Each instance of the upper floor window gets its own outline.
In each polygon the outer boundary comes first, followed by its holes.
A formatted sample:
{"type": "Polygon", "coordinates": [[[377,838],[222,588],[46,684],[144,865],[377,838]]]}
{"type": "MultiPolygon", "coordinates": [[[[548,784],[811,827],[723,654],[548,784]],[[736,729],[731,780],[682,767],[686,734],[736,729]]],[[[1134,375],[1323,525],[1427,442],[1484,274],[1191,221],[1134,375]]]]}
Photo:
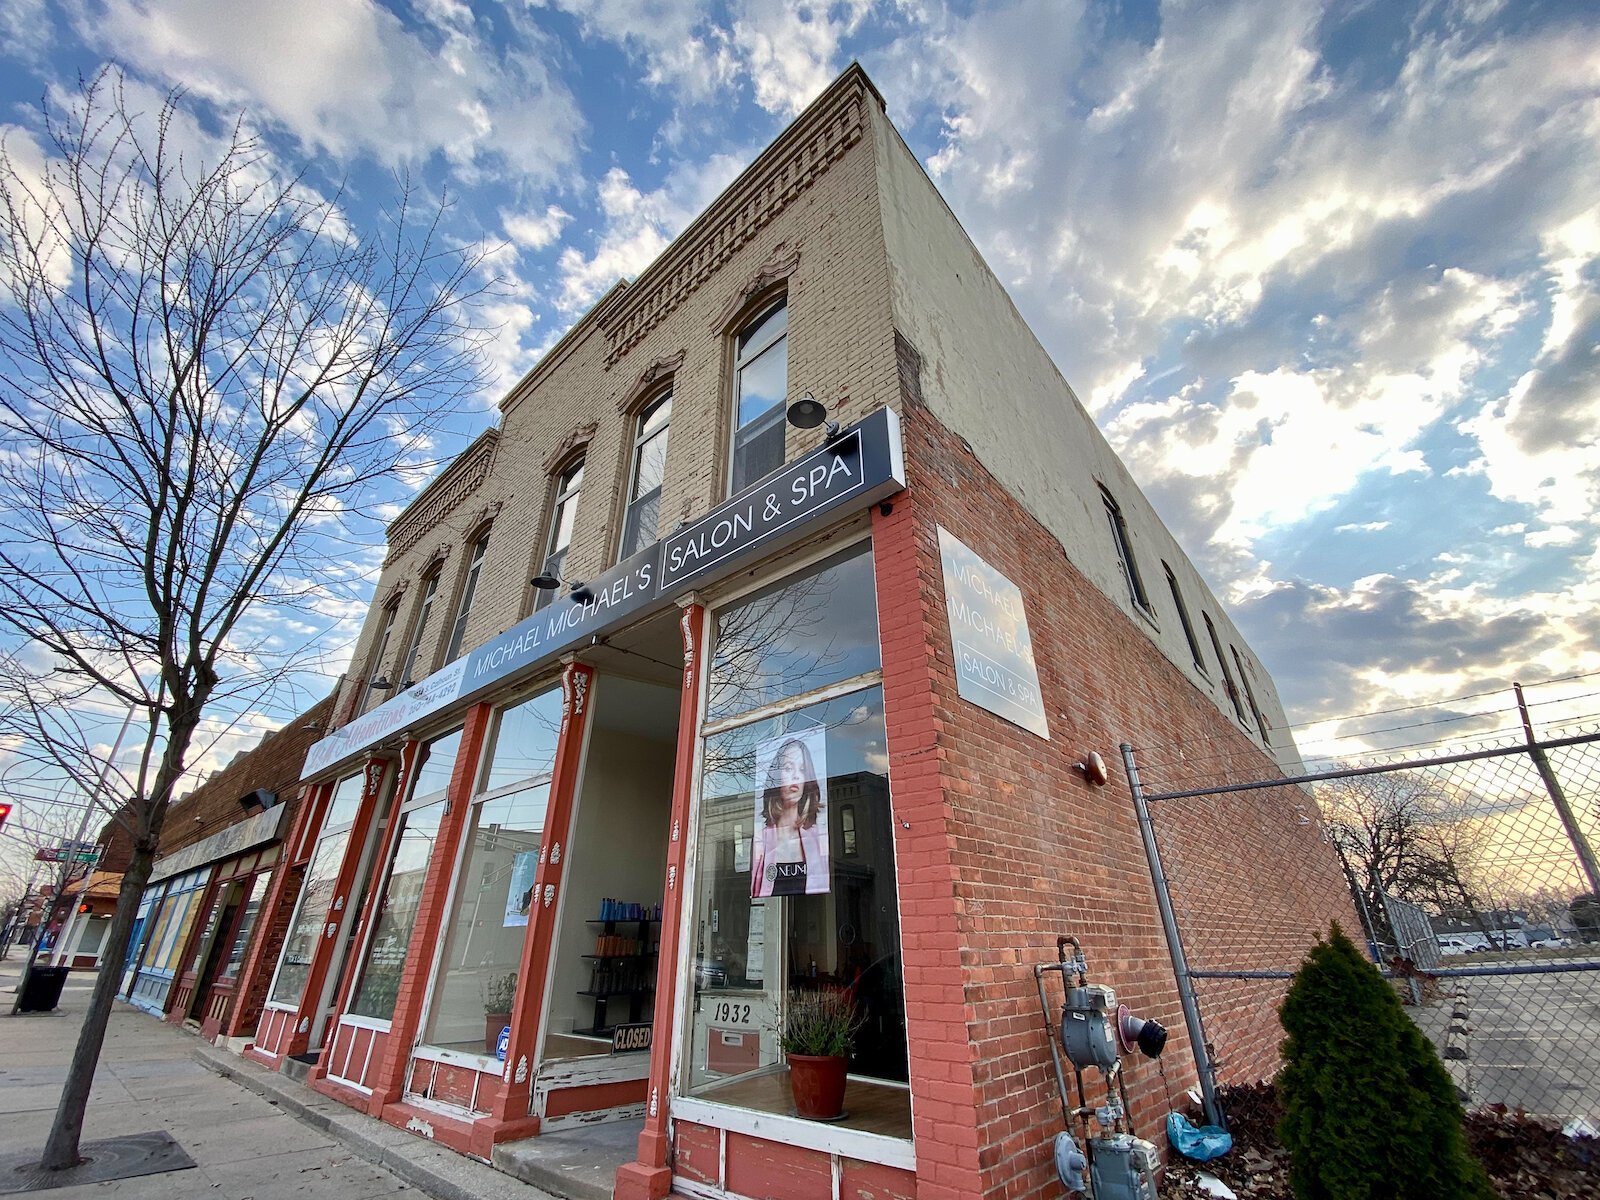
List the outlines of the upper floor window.
{"type": "Polygon", "coordinates": [[[1270,727],[1262,713],[1250,683],[1248,670],[1245,662],[1236,647],[1230,644],[1230,650],[1233,656],[1250,710],[1264,742],[1269,740],[1269,731],[1270,727]]]}
{"type": "Polygon", "coordinates": [[[636,424],[627,507],[624,520],[620,558],[627,558],[657,539],[662,485],[672,407],[672,395],[670,390],[640,413],[636,424]]]}
{"type": "Polygon", "coordinates": [[[785,300],[765,312],[737,335],[734,369],[735,430],[733,440],[730,494],[735,494],[781,467],[785,456],[785,401],[787,393],[787,309],[785,300]]]}
{"type": "Polygon", "coordinates": [[[429,625],[431,613],[437,595],[442,569],[436,567],[423,581],[422,593],[409,644],[395,683],[402,690],[416,682],[418,677],[412,673],[417,669],[418,657],[429,625]]]}
{"type": "Polygon", "coordinates": [[[381,632],[370,660],[358,713],[364,711],[375,695],[374,683],[379,680],[399,610],[399,601],[395,600],[383,609],[381,632]]]}
{"type": "Polygon", "coordinates": [[[1142,581],[1132,549],[1125,520],[1116,501],[1105,488],[1101,487],[1101,496],[1121,566],[1135,604],[1147,614],[1152,611],[1150,602],[1142,581]]]}
{"type": "Polygon", "coordinates": [[[1163,567],[1171,595],[1196,668],[1203,675],[1207,674],[1202,652],[1173,570],[1169,565],[1163,562],[1163,567]]]}
{"type": "MultiPolygon", "coordinates": [[[[580,458],[561,473],[553,502],[550,523],[550,530],[542,573],[564,580],[564,567],[570,546],[577,506],[583,481],[584,463],[580,458]]],[[[556,594],[557,589],[541,589],[536,592],[533,608],[536,612],[549,604],[556,594]]]]}
{"type": "Polygon", "coordinates": [[[490,532],[486,527],[473,542],[468,566],[455,619],[452,626],[444,659],[446,663],[454,661],[461,649],[476,590],[486,553],[490,532]]]}
{"type": "Polygon", "coordinates": [[[1224,654],[1222,644],[1209,614],[1203,613],[1203,617],[1214,652],[1222,671],[1225,690],[1240,723],[1248,725],[1243,703],[1243,698],[1224,654]]]}

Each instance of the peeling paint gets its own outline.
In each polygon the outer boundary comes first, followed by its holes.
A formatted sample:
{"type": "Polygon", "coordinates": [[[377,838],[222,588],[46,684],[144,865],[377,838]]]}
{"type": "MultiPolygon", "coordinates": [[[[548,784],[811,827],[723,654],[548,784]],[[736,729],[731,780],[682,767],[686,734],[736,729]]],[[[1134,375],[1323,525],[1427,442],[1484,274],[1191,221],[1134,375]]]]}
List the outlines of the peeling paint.
{"type": "Polygon", "coordinates": [[[408,1121],[405,1127],[406,1131],[416,1133],[431,1140],[435,1137],[433,1124],[413,1115],[408,1121]]]}

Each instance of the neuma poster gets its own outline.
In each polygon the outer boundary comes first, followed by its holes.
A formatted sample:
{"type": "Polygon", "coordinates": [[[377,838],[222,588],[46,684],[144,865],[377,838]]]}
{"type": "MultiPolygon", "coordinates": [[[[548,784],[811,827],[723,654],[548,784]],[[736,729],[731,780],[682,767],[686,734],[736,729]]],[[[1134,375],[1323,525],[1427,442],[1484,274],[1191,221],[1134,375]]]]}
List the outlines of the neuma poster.
{"type": "Polygon", "coordinates": [[[758,784],[751,854],[751,898],[827,893],[831,886],[826,798],[828,792],[825,729],[819,728],[788,733],[763,742],[757,749],[758,784]]]}
{"type": "Polygon", "coordinates": [[[1019,589],[942,527],[938,529],[948,613],[960,697],[1042,737],[1049,737],[1028,626],[1019,589]]]}

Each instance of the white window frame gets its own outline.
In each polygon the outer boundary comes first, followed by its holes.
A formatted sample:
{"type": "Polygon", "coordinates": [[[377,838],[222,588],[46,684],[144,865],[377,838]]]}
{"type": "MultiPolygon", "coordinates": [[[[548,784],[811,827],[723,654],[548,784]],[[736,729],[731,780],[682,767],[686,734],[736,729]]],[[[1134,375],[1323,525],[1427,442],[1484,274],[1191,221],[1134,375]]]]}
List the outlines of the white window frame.
{"type": "Polygon", "coordinates": [[[472,541],[469,561],[447,647],[442,662],[447,664],[455,660],[459,655],[478,583],[486,556],[491,529],[485,526],[472,541]]]}
{"type": "MultiPolygon", "coordinates": [[[[568,504],[576,506],[581,496],[587,455],[579,455],[570,460],[557,476],[556,491],[549,510],[549,528],[546,540],[546,552],[542,560],[540,571],[565,581],[566,577],[562,574],[571,545],[570,539],[557,545],[557,540],[561,535],[564,511],[568,504]]],[[[551,603],[560,589],[537,589],[532,611],[537,612],[551,603]]]]}
{"type": "Polygon", "coordinates": [[[422,591],[408,648],[399,671],[399,678],[392,680],[397,691],[402,691],[417,681],[411,674],[416,667],[422,643],[437,595],[443,571],[442,563],[428,573],[422,581],[422,591]]]}
{"type": "MultiPolygon", "coordinates": [[[[784,294],[765,305],[735,331],[732,391],[732,428],[727,475],[728,495],[734,495],[740,489],[736,483],[738,461],[742,441],[754,440],[755,435],[767,432],[773,424],[782,425],[786,420],[786,406],[783,399],[769,411],[741,426],[740,413],[744,370],[788,336],[788,295],[784,294]],[[786,314],[781,332],[771,332],[740,347],[739,340],[748,331],[758,328],[781,309],[786,314]]],[[[764,475],[745,480],[743,486],[748,487],[764,475]]],[[[788,370],[785,366],[785,393],[788,386],[788,370]]]]}
{"type": "Polygon", "coordinates": [[[632,528],[636,514],[651,495],[660,496],[664,486],[664,478],[651,492],[642,496],[638,493],[640,467],[645,449],[659,437],[670,447],[671,412],[674,396],[673,389],[669,386],[642,408],[635,419],[629,483],[623,517],[619,560],[643,549],[657,539],[660,530],[643,531],[632,528]],[[648,422],[664,408],[668,411],[665,420],[652,427],[648,422]],[[630,540],[639,542],[630,548],[630,540]]]}

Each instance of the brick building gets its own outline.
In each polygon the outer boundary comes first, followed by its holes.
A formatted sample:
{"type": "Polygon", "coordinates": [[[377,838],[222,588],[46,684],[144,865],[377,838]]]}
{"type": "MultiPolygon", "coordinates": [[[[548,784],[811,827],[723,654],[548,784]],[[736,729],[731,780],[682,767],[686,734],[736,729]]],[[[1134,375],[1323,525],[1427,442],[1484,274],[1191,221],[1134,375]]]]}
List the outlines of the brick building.
{"type": "Polygon", "coordinates": [[[265,997],[264,972],[250,969],[257,959],[275,964],[281,950],[291,904],[298,893],[299,871],[282,852],[283,840],[293,824],[302,791],[298,778],[308,748],[328,729],[333,700],[330,695],[271,734],[168,808],[160,844],[121,969],[121,994],[132,1004],[175,1023],[192,1023],[207,1040],[242,1039],[255,1030],[265,997]],[[264,904],[270,890],[280,900],[278,905],[264,904]]]}
{"type": "MultiPolygon", "coordinates": [[[[640,1123],[637,1159],[618,1173],[617,1196],[1055,1196],[1048,1144],[1061,1122],[1032,972],[1072,932],[1123,999],[1174,1029],[1165,1085],[1177,1091],[1195,1081],[1147,867],[1114,752],[1118,742],[1225,745],[1264,773],[1299,765],[1272,683],[1072,393],[894,129],[868,76],[852,66],[633,283],[616,285],[503,400],[500,419],[400,514],[331,733],[307,757],[308,801],[287,844],[307,878],[249,1055],[264,1063],[309,1062],[313,1086],[362,1110],[482,1158],[503,1142],[598,1119],[640,1123]],[[820,989],[846,989],[861,1021],[841,1121],[796,1118],[774,1030],[789,1006],[820,989]],[[1112,765],[1109,787],[1081,768],[1093,750],[1112,765]]],[[[1165,1114],[1168,1093],[1148,1063],[1130,1070],[1134,1108],[1146,1132],[1165,1114]]],[[[1297,903],[1268,864],[1246,864],[1267,903],[1297,903]]],[[[1333,865],[1301,890],[1342,888],[1333,865]]]]}

